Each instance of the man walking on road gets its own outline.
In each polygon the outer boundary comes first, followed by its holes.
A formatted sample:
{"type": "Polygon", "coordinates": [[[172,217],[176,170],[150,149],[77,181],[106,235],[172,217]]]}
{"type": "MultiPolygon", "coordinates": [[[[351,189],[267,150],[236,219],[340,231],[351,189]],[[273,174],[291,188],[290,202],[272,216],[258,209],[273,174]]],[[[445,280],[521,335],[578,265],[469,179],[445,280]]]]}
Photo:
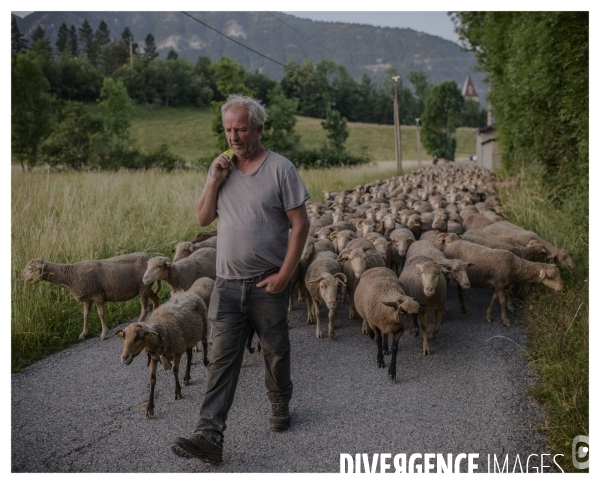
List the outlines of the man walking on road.
{"type": "Polygon", "coordinates": [[[263,350],[265,366],[265,383],[272,410],[269,427],[273,431],[286,431],[290,426],[289,404],[293,386],[290,375],[290,346],[287,317],[287,307],[292,275],[300,258],[308,233],[309,223],[304,203],[309,195],[294,165],[287,159],[261,146],[260,139],[266,117],[264,109],[255,99],[231,94],[222,108],[222,118],[227,141],[234,155],[221,154],[212,162],[203,192],[194,205],[197,222],[202,226],[208,225],[218,217],[217,260],[217,277],[210,302],[208,315],[213,329],[213,341],[204,399],[201,405],[199,421],[191,438],[176,437],[171,448],[179,456],[219,464],[222,460],[223,436],[228,412],[232,404],[244,353],[246,340],[251,327],[255,330],[263,350]]]}

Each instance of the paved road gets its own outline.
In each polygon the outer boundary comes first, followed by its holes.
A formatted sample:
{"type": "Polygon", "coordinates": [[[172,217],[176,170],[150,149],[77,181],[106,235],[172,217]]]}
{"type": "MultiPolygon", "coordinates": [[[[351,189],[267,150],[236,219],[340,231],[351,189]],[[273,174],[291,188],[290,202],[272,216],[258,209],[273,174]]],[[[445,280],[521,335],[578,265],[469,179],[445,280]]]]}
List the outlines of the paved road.
{"type": "Polygon", "coordinates": [[[360,333],[360,322],[347,320],[347,302],[337,312],[336,340],[314,338],[315,325],[305,325],[305,304],[297,304],[291,315],[291,329],[294,393],[291,407],[294,426],[285,433],[271,433],[266,429],[270,410],[264,390],[262,355],[246,353],[233,406],[228,421],[223,464],[218,467],[174,456],[169,449],[171,440],[178,435],[189,436],[194,427],[207,371],[199,360],[192,368],[192,385],[183,388],[183,399],[175,402],[173,374],[158,370],[155,419],[144,419],[141,408],[147,399],[149,375],[144,358],[138,356],[128,368],[119,361],[123,341],[114,337],[114,328],[105,342],[93,337],[34,364],[21,373],[12,375],[12,432],[11,465],[12,472],[340,472],[340,453],[387,453],[394,454],[435,453],[479,453],[479,471],[487,471],[487,455],[510,456],[511,467],[517,453],[524,462],[528,455],[546,452],[545,439],[535,432],[544,418],[543,410],[524,391],[532,381],[530,371],[520,356],[525,343],[524,326],[516,320],[509,329],[502,326],[497,306],[492,324],[484,322],[484,312],[492,292],[476,288],[468,292],[471,315],[461,315],[453,284],[449,291],[448,312],[438,336],[430,344],[431,356],[421,356],[421,338],[411,339],[404,335],[399,343],[397,383],[387,379],[387,369],[377,369],[375,343],[360,333]]]}

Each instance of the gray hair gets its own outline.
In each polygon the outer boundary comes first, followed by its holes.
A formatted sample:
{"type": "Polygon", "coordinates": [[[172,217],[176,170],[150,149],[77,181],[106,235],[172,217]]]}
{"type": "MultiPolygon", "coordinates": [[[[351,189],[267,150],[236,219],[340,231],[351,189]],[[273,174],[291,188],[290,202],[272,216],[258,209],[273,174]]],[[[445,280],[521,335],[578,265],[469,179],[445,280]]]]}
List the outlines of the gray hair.
{"type": "Polygon", "coordinates": [[[266,118],[266,113],[264,108],[259,101],[250,97],[237,94],[230,94],[221,108],[222,120],[223,120],[226,112],[233,107],[243,107],[248,113],[248,121],[251,127],[255,130],[260,126],[265,124],[266,118]]]}

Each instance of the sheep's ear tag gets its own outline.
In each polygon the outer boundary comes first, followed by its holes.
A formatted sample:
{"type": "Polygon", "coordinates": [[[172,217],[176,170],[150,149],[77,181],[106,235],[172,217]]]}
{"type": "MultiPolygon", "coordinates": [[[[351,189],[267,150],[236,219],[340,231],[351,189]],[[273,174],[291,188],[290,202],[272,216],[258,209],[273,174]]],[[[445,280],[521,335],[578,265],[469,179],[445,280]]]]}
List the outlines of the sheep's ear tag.
{"type": "Polygon", "coordinates": [[[120,330],[115,333],[115,337],[122,338],[123,338],[123,332],[124,331],[120,330]]]}
{"type": "Polygon", "coordinates": [[[158,334],[158,332],[154,331],[148,331],[144,334],[146,335],[150,335],[157,336],[158,334]]]}
{"type": "Polygon", "coordinates": [[[169,262],[167,262],[166,265],[167,268],[171,268],[172,266],[173,265],[169,262]]]}
{"type": "Polygon", "coordinates": [[[195,247],[191,247],[190,250],[190,252],[194,252],[195,251],[195,247]]]}

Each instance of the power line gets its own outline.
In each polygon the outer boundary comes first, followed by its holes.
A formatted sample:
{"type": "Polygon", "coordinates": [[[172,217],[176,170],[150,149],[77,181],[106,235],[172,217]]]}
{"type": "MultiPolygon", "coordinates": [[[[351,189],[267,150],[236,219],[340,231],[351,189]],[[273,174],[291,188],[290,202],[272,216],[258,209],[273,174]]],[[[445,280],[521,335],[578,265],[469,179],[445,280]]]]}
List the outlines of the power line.
{"type": "Polygon", "coordinates": [[[233,42],[258,55],[287,69],[297,72],[297,70],[285,65],[280,62],[273,59],[251,48],[230,37],[196,18],[186,12],[182,12],[182,13],[201,24],[213,31],[233,42]]]}

